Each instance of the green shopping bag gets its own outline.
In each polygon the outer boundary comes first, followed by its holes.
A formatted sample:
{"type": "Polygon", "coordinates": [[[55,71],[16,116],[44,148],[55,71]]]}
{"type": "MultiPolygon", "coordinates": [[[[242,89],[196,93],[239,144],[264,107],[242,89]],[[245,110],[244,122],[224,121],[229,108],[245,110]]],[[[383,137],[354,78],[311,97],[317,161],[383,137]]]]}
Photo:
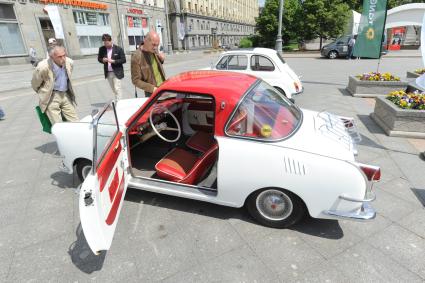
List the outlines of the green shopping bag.
{"type": "Polygon", "coordinates": [[[52,125],[47,115],[41,111],[40,107],[38,106],[36,106],[35,109],[39,119],[42,126],[43,131],[48,133],[51,134],[51,129],[52,125]]]}

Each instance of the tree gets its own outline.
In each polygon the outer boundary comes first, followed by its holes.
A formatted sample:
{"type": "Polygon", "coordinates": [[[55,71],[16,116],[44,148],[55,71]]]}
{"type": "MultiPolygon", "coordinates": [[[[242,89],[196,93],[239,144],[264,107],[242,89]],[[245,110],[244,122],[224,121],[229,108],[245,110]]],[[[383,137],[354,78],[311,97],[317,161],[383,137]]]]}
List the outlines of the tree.
{"type": "MultiPolygon", "coordinates": [[[[259,45],[266,47],[274,47],[275,45],[278,29],[279,0],[266,0],[264,7],[260,15],[257,19],[257,30],[259,34],[259,45]]],[[[296,16],[300,7],[299,0],[285,0],[284,10],[282,22],[282,35],[283,43],[286,44],[292,39],[296,39],[297,29],[296,16]]]]}
{"type": "Polygon", "coordinates": [[[325,39],[340,36],[343,32],[348,19],[350,8],[344,1],[338,0],[305,0],[301,6],[297,15],[297,21],[300,26],[298,30],[298,36],[305,40],[309,40],[317,38],[320,38],[320,49],[322,46],[322,40],[325,39]]]}

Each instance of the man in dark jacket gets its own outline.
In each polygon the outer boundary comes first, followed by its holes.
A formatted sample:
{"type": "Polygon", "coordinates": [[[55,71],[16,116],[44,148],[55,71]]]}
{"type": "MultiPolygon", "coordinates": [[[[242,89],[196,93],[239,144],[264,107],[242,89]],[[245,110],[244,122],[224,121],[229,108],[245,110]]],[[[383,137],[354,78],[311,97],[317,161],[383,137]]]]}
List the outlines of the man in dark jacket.
{"type": "Polygon", "coordinates": [[[123,64],[126,63],[126,58],[123,49],[117,45],[113,44],[111,36],[108,34],[103,34],[102,39],[104,46],[100,47],[98,54],[98,62],[104,65],[104,73],[105,77],[108,81],[115,95],[116,100],[122,99],[121,84],[121,80],[124,76],[123,64]]]}

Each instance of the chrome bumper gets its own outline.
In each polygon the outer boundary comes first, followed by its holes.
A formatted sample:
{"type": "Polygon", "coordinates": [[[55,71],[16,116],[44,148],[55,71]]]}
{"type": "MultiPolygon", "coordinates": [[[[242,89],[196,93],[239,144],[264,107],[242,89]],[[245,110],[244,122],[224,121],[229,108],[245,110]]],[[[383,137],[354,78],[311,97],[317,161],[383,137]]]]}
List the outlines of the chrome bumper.
{"type": "Polygon", "coordinates": [[[359,200],[342,196],[338,197],[341,199],[352,202],[361,202],[362,204],[360,211],[354,212],[350,212],[334,210],[330,210],[323,212],[327,215],[338,218],[356,220],[361,221],[365,221],[374,219],[376,216],[376,212],[374,208],[370,205],[370,202],[374,201],[377,197],[373,194],[372,193],[372,197],[368,199],[359,200]]]}

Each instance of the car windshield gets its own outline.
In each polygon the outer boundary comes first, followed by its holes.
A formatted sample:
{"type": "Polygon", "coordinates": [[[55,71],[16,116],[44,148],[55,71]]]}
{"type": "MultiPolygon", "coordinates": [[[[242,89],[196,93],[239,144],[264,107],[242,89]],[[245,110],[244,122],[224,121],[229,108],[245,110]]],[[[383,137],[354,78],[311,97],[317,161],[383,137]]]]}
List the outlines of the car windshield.
{"type": "Polygon", "coordinates": [[[302,119],[302,113],[299,108],[292,103],[273,87],[262,81],[246,95],[236,109],[230,119],[226,127],[226,133],[229,135],[270,141],[283,139],[289,136],[298,129],[302,119]]]}

